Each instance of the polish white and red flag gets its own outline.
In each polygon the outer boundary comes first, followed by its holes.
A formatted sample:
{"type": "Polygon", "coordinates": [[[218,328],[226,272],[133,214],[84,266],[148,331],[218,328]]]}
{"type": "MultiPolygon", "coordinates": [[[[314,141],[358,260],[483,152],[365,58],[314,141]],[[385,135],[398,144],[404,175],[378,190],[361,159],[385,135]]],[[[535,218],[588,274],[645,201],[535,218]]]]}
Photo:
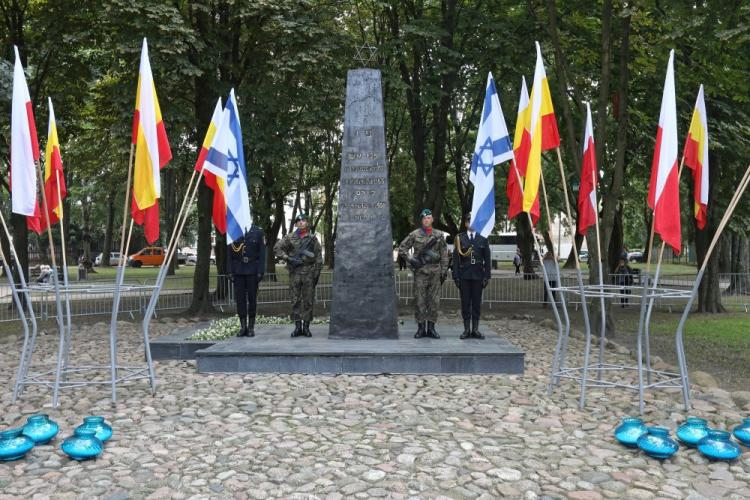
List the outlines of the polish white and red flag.
{"type": "Polygon", "coordinates": [[[18,49],[14,46],[15,54],[11,125],[11,158],[10,179],[12,198],[12,212],[26,216],[28,228],[38,233],[41,233],[41,214],[37,200],[37,175],[35,162],[39,159],[40,153],[31,101],[18,49]]]}
{"type": "Polygon", "coordinates": [[[598,213],[596,194],[597,181],[598,177],[590,106],[587,102],[587,113],[583,149],[583,158],[581,172],[581,179],[578,202],[578,234],[585,235],[589,227],[596,224],[598,213]]]}
{"type": "Polygon", "coordinates": [[[677,255],[681,250],[681,231],[679,197],[678,160],[678,139],[674,71],[674,49],[670,53],[665,82],[651,173],[648,197],[648,205],[653,211],[655,233],[659,234],[663,241],[671,247],[677,255]]]}

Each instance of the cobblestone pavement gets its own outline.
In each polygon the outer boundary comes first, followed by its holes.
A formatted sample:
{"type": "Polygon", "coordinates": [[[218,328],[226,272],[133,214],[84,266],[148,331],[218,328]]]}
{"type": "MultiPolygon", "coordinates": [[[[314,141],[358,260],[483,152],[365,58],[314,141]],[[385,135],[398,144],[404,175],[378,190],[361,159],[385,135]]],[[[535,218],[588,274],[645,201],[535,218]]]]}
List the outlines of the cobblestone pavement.
{"type": "MultiPolygon", "coordinates": [[[[51,444],[35,448],[22,460],[0,464],[0,499],[9,498],[331,498],[612,498],[750,498],[750,449],[735,463],[710,463],[695,451],[683,448],[670,460],[659,462],[615,443],[611,433],[621,417],[636,412],[633,393],[620,390],[605,393],[590,390],[586,411],[578,411],[578,387],[566,382],[549,397],[545,393],[555,331],[531,321],[505,319],[492,322],[492,328],[527,352],[524,376],[317,376],[295,375],[198,375],[192,362],[157,362],[158,393],[152,398],[144,381],[121,386],[119,403],[112,407],[106,386],[63,392],[60,409],[51,409],[48,390],[32,387],[13,406],[10,400],[20,344],[19,337],[0,339],[1,428],[21,425],[29,413],[46,412],[61,425],[60,436],[51,444]],[[80,463],[67,459],[58,448],[62,440],[86,414],[104,415],[114,428],[114,436],[98,460],[80,463]]],[[[712,426],[730,428],[750,413],[750,407],[739,409],[727,391],[694,387],[694,415],[706,417],[712,426]]],[[[82,363],[105,362],[108,351],[106,324],[99,323],[75,329],[75,359],[82,363]]],[[[675,428],[685,417],[678,392],[648,392],[646,422],[675,428]]],[[[121,323],[120,354],[129,365],[143,362],[142,345],[136,324],[121,323]]],[[[35,362],[50,364],[54,361],[54,336],[43,338],[35,362]]],[[[158,336],[189,320],[162,319],[153,326],[158,336]]],[[[610,361],[627,361],[627,353],[613,345],[607,354],[610,361]]],[[[581,340],[571,339],[571,352],[581,351],[581,340]]]]}

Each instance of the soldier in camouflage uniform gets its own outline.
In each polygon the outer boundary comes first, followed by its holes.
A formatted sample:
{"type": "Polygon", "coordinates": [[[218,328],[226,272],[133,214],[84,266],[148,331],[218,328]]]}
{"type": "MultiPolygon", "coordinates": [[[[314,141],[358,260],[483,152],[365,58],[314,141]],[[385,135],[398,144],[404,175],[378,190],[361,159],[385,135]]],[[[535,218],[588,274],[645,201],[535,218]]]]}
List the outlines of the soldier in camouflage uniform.
{"type": "Polygon", "coordinates": [[[290,297],[292,308],[291,318],[295,323],[295,329],[290,336],[295,337],[302,336],[311,337],[309,326],[312,320],[315,288],[323,265],[321,247],[317,238],[308,228],[308,217],[304,214],[299,214],[295,220],[296,229],[288,234],[274,246],[274,252],[280,259],[286,261],[289,272],[290,297]]]}
{"type": "Polygon", "coordinates": [[[438,309],[441,286],[447,277],[448,269],[448,256],[444,233],[432,228],[433,217],[429,208],[421,211],[421,227],[410,233],[402,242],[399,247],[399,256],[406,260],[414,273],[415,284],[414,290],[416,302],[415,315],[418,326],[415,338],[429,337],[434,338],[440,338],[434,327],[438,316],[438,309]],[[409,252],[413,248],[413,255],[409,258],[409,252]]]}

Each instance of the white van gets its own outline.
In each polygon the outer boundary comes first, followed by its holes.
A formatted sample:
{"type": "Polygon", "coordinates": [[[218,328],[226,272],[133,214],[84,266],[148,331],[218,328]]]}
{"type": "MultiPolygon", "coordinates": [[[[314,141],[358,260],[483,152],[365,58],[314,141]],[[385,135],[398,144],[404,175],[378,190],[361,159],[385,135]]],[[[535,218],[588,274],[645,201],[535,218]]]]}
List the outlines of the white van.
{"type": "Polygon", "coordinates": [[[513,261],[518,246],[516,233],[509,233],[492,234],[488,236],[488,240],[493,261],[513,261]]]}

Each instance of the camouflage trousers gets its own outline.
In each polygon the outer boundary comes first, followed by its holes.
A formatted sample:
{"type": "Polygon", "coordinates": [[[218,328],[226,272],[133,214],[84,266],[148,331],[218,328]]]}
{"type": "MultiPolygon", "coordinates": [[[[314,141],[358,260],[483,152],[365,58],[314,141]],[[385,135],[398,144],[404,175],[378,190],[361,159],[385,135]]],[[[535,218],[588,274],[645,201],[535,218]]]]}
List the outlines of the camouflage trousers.
{"type": "Polygon", "coordinates": [[[436,322],[438,317],[438,311],[441,287],[440,278],[440,272],[438,269],[432,270],[420,269],[415,274],[415,283],[414,287],[415,301],[415,317],[417,322],[429,321],[436,322]]]}
{"type": "Polygon", "coordinates": [[[292,321],[312,321],[315,289],[314,283],[315,279],[315,274],[311,272],[295,272],[290,275],[290,297],[292,308],[291,317],[292,321]]]}

